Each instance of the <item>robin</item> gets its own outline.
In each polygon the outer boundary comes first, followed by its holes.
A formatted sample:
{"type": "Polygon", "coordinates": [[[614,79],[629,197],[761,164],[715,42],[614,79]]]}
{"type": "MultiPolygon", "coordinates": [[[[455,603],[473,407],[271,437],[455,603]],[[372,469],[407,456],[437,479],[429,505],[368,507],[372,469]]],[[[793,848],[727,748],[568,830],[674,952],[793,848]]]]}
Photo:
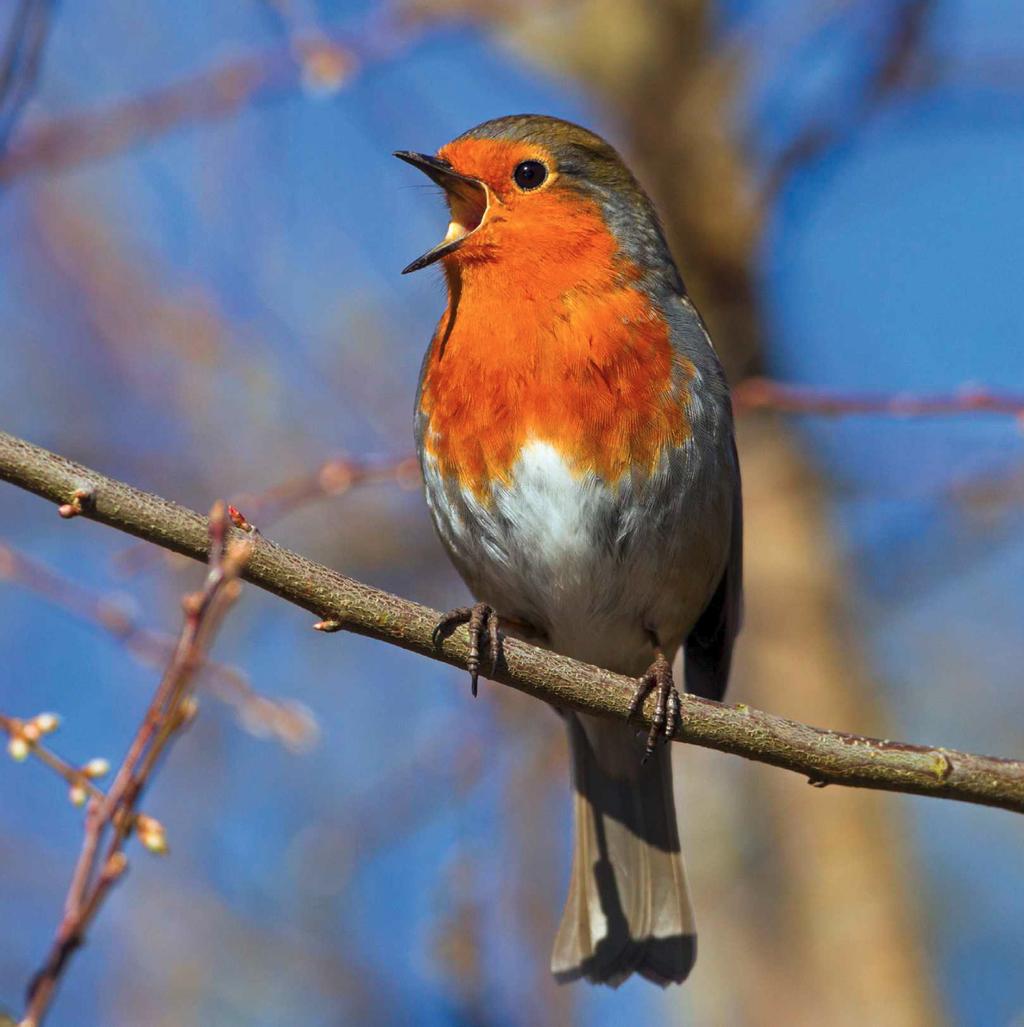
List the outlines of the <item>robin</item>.
{"type": "Polygon", "coordinates": [[[629,724],[565,711],[572,752],[575,846],[569,892],[550,963],[556,978],[618,985],[634,972],[662,986],[686,979],[696,958],[696,934],[680,853],[668,745],[680,715],[671,660],[684,647],[686,690],[716,700],[724,693],[740,619],[742,564],[741,490],[728,387],[701,317],[688,297],[650,200],[613,147],[590,130],[552,117],[522,114],[479,124],[432,155],[397,152],[444,189],[451,220],[443,241],[406,268],[404,273],[442,262],[449,299],[423,363],[414,422],[427,500],[439,537],[478,603],[451,612],[438,627],[440,640],[457,622],[470,624],[474,696],[482,648],[496,661],[501,631],[638,680],[633,711],[654,690],[657,714],[645,739],[629,724]]]}

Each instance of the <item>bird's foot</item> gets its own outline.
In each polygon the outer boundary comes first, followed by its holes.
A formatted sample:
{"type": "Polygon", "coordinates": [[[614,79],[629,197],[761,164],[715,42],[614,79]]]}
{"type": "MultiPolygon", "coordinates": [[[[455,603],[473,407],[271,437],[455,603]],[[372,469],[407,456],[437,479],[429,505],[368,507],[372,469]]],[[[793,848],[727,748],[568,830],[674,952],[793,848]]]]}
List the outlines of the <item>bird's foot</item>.
{"type": "Polygon", "coordinates": [[[636,690],[631,702],[627,719],[631,719],[641,710],[644,700],[652,690],[656,690],[656,704],[646,743],[643,760],[644,764],[653,754],[660,738],[667,741],[672,738],[680,720],[680,696],[674,684],[671,665],[659,648],[654,661],[648,669],[638,680],[636,690]]]}
{"type": "Polygon", "coordinates": [[[440,646],[456,627],[467,624],[470,638],[470,650],[468,664],[471,680],[472,695],[476,698],[478,691],[478,678],[480,667],[480,654],[485,631],[487,636],[489,658],[492,670],[497,664],[501,650],[501,645],[498,630],[498,616],[492,607],[485,603],[479,602],[470,607],[461,607],[448,612],[439,622],[432,633],[432,640],[435,648],[440,646]]]}

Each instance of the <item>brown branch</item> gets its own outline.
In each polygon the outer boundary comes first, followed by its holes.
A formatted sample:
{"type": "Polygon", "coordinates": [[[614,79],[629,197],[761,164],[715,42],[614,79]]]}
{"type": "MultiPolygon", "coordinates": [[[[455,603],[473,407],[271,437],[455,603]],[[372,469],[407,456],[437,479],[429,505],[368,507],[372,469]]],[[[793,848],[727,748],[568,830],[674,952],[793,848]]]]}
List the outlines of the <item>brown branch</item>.
{"type": "MultiPolygon", "coordinates": [[[[1024,812],[1024,762],[868,738],[812,727],[745,706],[720,704],[684,694],[681,722],[674,739],[734,754],[806,775],[815,784],[840,784],[948,798],[1024,812]]],[[[376,589],[314,563],[263,538],[254,537],[245,579],[343,628],[464,669],[468,667],[468,634],[460,627],[438,650],[431,640],[438,612],[376,589]]],[[[202,516],[165,499],[138,490],[12,436],[0,432],[0,477],[59,505],[68,503],[77,491],[88,493],[81,515],[197,560],[206,560],[210,548],[202,516]]],[[[632,680],[511,639],[505,639],[499,665],[489,670],[490,677],[553,705],[625,720],[634,688],[632,680]]],[[[642,724],[649,726],[654,701],[649,698],[642,713],[642,724]]]]}
{"type": "Polygon", "coordinates": [[[129,864],[123,848],[134,832],[148,849],[157,853],[167,850],[163,827],[154,819],[138,812],[136,806],[163,752],[196,712],[191,690],[195,675],[204,662],[204,653],[224,614],[237,598],[240,588],[239,577],[249,553],[249,541],[227,541],[227,519],[223,504],[218,504],[210,514],[208,543],[210,568],[202,591],[184,598],[184,623],[175,650],[152,701],[107,794],[93,793],[88,805],[83,843],[66,898],[64,912],[47,959],[29,987],[26,1011],[20,1027],[38,1027],[46,1016],[60,979],[72,955],[84,942],[85,934],[113,886],[120,880],[129,864]]]}
{"type": "MultiPolygon", "coordinates": [[[[0,581],[8,580],[28,589],[86,623],[107,632],[141,663],[153,667],[164,667],[175,651],[176,641],[172,636],[144,627],[114,600],[90,590],[0,542],[0,581]]],[[[239,668],[208,660],[198,670],[197,683],[234,711],[244,728],[259,737],[272,737],[294,751],[305,751],[315,743],[318,733],[315,717],[300,703],[276,701],[258,693],[239,668]]],[[[74,500],[60,510],[64,516],[76,516],[76,506],[74,500]]],[[[78,498],[78,512],[82,501],[78,498]]]]}
{"type": "Polygon", "coordinates": [[[733,402],[737,411],[766,410],[788,413],[836,417],[840,416],[874,414],[904,417],[924,417],[987,413],[1024,419],[1024,394],[995,392],[987,389],[965,386],[952,393],[942,394],[890,393],[865,393],[832,391],[815,386],[796,386],[758,377],[744,379],[733,391],[733,402]]]}

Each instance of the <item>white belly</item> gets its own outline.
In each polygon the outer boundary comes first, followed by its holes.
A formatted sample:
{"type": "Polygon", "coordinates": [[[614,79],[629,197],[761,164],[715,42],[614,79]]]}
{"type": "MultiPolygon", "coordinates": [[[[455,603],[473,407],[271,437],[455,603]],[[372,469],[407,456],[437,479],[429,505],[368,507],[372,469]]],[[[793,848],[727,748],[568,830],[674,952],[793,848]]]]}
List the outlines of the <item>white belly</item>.
{"type": "Polygon", "coordinates": [[[491,604],[500,614],[532,624],[547,636],[549,646],[560,653],[629,674],[640,674],[653,656],[649,633],[654,632],[666,649],[674,651],[697,619],[714,590],[724,565],[729,528],[729,507],[720,470],[681,450],[665,458],[655,474],[635,483],[629,476],[612,486],[592,474],[576,476],[549,443],[534,441],[522,448],[508,487],[498,487],[487,505],[449,481],[442,481],[430,456],[423,458],[427,497],[438,531],[463,577],[478,598],[491,604]]]}

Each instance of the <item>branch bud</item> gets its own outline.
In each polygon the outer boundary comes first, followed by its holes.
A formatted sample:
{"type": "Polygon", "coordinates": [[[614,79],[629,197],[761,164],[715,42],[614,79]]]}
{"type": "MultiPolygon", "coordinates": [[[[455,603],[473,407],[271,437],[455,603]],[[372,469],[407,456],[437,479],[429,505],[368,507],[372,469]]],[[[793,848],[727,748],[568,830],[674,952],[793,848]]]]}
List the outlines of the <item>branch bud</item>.
{"type": "Polygon", "coordinates": [[[60,721],[59,717],[55,714],[49,712],[45,712],[36,716],[33,721],[41,734],[48,734],[53,732],[59,727],[60,721]]]}
{"type": "Polygon", "coordinates": [[[150,852],[160,855],[165,854],[168,850],[166,834],[164,827],[159,821],[145,814],[139,814],[136,819],[136,831],[141,842],[150,852]]]}
{"type": "Polygon", "coordinates": [[[17,762],[22,762],[28,757],[31,747],[28,741],[20,734],[12,736],[8,744],[8,754],[17,762]]]}
{"type": "Polygon", "coordinates": [[[86,777],[93,779],[101,777],[110,772],[110,765],[108,760],[102,757],[98,757],[90,760],[82,769],[82,771],[86,777]]]}

